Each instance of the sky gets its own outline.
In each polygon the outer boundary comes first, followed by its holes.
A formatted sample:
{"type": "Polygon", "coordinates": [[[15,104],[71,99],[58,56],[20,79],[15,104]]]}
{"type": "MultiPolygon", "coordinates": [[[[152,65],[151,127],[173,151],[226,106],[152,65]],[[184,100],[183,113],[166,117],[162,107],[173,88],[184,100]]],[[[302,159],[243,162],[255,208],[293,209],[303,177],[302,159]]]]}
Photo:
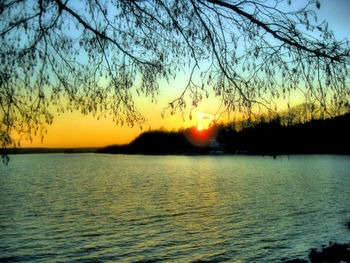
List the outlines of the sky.
{"type": "MultiPolygon", "coordinates": [[[[168,104],[175,96],[180,94],[186,82],[186,74],[170,83],[161,83],[160,94],[157,98],[157,103],[152,104],[150,98],[136,98],[136,106],[146,119],[143,129],[137,127],[118,126],[113,122],[112,117],[102,118],[98,120],[91,115],[85,116],[78,112],[66,113],[56,116],[52,125],[47,127],[48,131],[42,143],[40,136],[33,138],[32,142],[24,139],[21,143],[21,147],[102,147],[108,145],[129,143],[142,132],[151,129],[159,129],[174,130],[184,127],[197,126],[208,127],[209,121],[205,118],[201,118],[202,114],[214,115],[221,110],[220,105],[220,101],[212,96],[202,102],[192,113],[192,120],[189,119],[188,113],[183,116],[179,113],[175,115],[171,115],[167,111],[163,119],[161,114],[168,104]]],[[[320,10],[318,11],[319,21],[324,19],[328,21],[329,27],[334,33],[338,40],[346,38],[350,39],[350,35],[348,27],[350,23],[350,16],[348,15],[350,10],[350,0],[320,0],[321,6],[320,10]]],[[[222,121],[229,121],[229,119],[225,119],[222,121]]]]}

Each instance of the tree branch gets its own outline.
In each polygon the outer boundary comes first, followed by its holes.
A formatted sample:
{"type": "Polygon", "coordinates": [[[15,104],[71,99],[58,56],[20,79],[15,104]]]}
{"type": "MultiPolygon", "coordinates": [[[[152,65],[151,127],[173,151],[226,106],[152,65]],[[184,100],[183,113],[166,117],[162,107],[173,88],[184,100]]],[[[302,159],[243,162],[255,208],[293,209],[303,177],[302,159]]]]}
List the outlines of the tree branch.
{"type": "Polygon", "coordinates": [[[289,45],[313,54],[317,57],[324,57],[329,59],[333,61],[341,62],[340,57],[339,55],[333,56],[330,55],[317,49],[312,49],[300,44],[297,42],[293,40],[288,39],[279,35],[277,32],[272,29],[266,24],[263,22],[256,19],[253,15],[249,14],[244,11],[240,9],[235,5],[230,4],[219,0],[206,0],[207,2],[227,8],[244,17],[248,19],[253,23],[262,28],[267,32],[269,33],[275,38],[279,40],[288,44],[289,45]]]}
{"type": "Polygon", "coordinates": [[[141,60],[136,57],[130,53],[120,46],[120,44],[113,39],[93,28],[86,22],[76,13],[65,5],[59,0],[55,0],[55,1],[59,7],[60,10],[64,10],[74,17],[79,23],[83,25],[83,27],[87,29],[93,33],[100,38],[108,41],[114,44],[118,49],[131,58],[137,62],[141,64],[144,64],[149,65],[153,67],[159,67],[159,65],[146,61],[141,60]]]}

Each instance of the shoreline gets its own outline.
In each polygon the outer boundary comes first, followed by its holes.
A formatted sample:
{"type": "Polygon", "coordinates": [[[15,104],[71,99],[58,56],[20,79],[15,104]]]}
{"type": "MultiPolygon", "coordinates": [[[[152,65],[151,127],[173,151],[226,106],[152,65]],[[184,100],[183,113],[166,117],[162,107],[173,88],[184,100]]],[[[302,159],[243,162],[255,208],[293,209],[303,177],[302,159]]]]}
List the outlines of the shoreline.
{"type": "Polygon", "coordinates": [[[133,152],[121,151],[120,152],[108,151],[106,148],[108,147],[88,147],[66,148],[33,147],[29,147],[27,148],[14,148],[0,149],[0,154],[4,155],[33,154],[51,154],[58,153],[71,154],[90,153],[103,154],[107,154],[138,155],[146,155],[175,156],[232,156],[236,155],[243,156],[269,156],[273,157],[284,156],[312,155],[350,155],[350,151],[327,152],[307,151],[274,153],[261,151],[257,152],[239,151],[233,153],[229,152],[218,151],[188,152],[146,152],[142,151],[138,152],[137,151],[133,152]]]}

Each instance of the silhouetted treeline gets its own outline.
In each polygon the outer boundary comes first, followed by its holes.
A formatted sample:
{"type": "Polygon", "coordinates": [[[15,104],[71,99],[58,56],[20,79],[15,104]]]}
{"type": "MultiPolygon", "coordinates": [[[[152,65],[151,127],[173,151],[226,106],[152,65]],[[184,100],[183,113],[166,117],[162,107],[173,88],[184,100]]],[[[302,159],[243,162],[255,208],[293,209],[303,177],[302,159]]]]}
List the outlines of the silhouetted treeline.
{"type": "Polygon", "coordinates": [[[116,145],[103,148],[98,151],[102,153],[151,154],[191,154],[224,153],[231,154],[240,153],[266,155],[293,154],[350,154],[350,114],[346,114],[338,117],[321,120],[312,120],[308,122],[289,125],[278,115],[271,119],[267,120],[262,117],[258,120],[253,121],[249,120],[231,123],[226,125],[216,125],[207,130],[199,132],[194,128],[182,130],[176,132],[156,131],[152,131],[144,132],[132,142],[126,145],[116,145]],[[200,140],[206,140],[206,143],[200,144],[200,140]],[[205,132],[209,134],[201,137],[205,132]]]}
{"type": "Polygon", "coordinates": [[[225,152],[233,153],[238,152],[244,152],[252,154],[267,154],[271,155],[282,154],[321,154],[325,153],[338,154],[350,154],[350,125],[350,113],[330,119],[320,120],[312,120],[308,122],[291,125],[283,125],[280,117],[276,117],[270,121],[258,121],[252,124],[247,128],[237,131],[233,124],[228,125],[222,128],[218,136],[218,140],[223,146],[225,152]]]}

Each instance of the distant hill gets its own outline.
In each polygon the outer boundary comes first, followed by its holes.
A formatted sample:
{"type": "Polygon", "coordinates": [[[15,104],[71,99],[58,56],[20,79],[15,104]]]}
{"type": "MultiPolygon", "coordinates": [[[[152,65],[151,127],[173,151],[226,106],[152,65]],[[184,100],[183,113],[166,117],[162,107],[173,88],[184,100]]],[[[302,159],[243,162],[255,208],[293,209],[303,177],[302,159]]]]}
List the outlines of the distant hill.
{"type": "Polygon", "coordinates": [[[294,154],[350,154],[350,114],[346,114],[338,117],[322,120],[313,120],[303,124],[285,125],[281,125],[281,120],[277,117],[267,122],[266,121],[254,122],[242,129],[238,131],[233,124],[215,126],[208,130],[198,131],[194,128],[184,130],[176,132],[156,131],[148,131],[143,133],[129,144],[123,145],[113,145],[102,148],[96,152],[101,153],[138,154],[202,154],[221,153],[232,154],[239,153],[265,155],[294,154]],[[201,144],[201,140],[207,140],[201,144]]]}
{"type": "MultiPolygon", "coordinates": [[[[93,153],[95,152],[100,148],[96,147],[92,147],[72,148],[53,148],[37,147],[34,147],[30,148],[7,148],[6,150],[6,154],[31,154],[52,153],[93,153]]],[[[5,149],[0,149],[0,154],[4,154],[5,153],[5,149]]]]}

